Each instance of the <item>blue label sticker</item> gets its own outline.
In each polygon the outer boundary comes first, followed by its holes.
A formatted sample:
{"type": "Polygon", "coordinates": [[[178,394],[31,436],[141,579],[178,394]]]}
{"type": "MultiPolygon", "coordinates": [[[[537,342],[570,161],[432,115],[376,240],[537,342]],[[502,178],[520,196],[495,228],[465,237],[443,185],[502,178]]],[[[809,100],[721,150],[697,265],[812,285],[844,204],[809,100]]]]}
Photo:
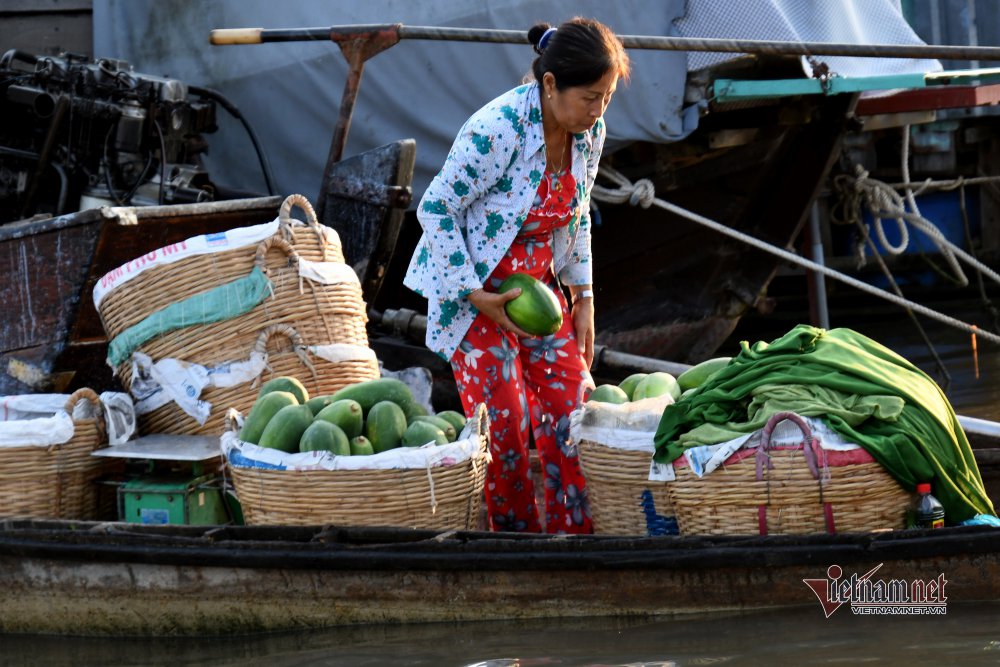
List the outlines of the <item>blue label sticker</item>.
{"type": "Polygon", "coordinates": [[[140,510],[140,519],[142,524],[149,524],[164,525],[169,523],[169,511],[165,509],[156,509],[144,508],[140,510]]]}

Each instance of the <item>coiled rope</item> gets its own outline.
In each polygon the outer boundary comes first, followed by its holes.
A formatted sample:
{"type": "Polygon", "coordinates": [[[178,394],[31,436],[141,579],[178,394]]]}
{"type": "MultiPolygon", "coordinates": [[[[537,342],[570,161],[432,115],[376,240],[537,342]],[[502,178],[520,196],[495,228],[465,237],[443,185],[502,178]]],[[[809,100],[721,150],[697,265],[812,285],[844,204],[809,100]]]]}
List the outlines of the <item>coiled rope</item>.
{"type": "MultiPolygon", "coordinates": [[[[958,329],[967,331],[994,343],[1000,344],[1000,336],[858,280],[850,276],[734,229],[716,221],[665,201],[655,196],[655,186],[647,179],[641,179],[634,183],[618,171],[605,165],[601,165],[599,174],[618,187],[608,188],[595,183],[591,195],[599,201],[618,204],[628,202],[646,209],[654,206],[694,222],[760,250],[781,258],[789,262],[836,280],[905,308],[909,308],[914,311],[958,329]]],[[[907,213],[901,216],[908,219],[912,214],[907,213]]]]}

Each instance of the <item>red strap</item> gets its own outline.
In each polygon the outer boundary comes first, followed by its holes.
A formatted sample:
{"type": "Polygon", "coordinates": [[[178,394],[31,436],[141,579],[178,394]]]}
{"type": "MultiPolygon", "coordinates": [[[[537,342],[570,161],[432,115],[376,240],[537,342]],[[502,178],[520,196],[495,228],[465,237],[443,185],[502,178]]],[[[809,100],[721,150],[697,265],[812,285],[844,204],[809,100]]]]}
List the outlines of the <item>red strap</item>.
{"type": "Polygon", "coordinates": [[[766,505],[758,505],[758,529],[760,535],[765,536],[768,534],[766,513],[767,513],[767,509],[766,505]]]}
{"type": "Polygon", "coordinates": [[[836,531],[832,506],[830,503],[824,503],[824,514],[827,531],[830,534],[835,534],[836,531]]]}

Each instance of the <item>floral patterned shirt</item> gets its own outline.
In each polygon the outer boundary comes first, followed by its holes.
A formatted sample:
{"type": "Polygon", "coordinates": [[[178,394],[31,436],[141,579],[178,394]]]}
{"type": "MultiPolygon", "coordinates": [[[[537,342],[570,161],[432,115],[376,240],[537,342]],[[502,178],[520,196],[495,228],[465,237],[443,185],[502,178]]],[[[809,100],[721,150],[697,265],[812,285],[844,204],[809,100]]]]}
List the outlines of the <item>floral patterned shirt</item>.
{"type": "MultiPolygon", "coordinates": [[[[428,299],[426,346],[447,360],[451,358],[478,313],[466,297],[481,286],[506,253],[525,220],[547,164],[538,83],[530,83],[506,92],[477,111],[462,127],[443,166],[427,188],[416,210],[423,231],[403,281],[405,285],[428,299]]],[[[590,130],[573,136],[570,170],[576,182],[578,207],[568,225],[553,232],[553,270],[566,285],[592,284],[590,237],[590,197],[605,139],[605,124],[601,117],[590,130]]]]}

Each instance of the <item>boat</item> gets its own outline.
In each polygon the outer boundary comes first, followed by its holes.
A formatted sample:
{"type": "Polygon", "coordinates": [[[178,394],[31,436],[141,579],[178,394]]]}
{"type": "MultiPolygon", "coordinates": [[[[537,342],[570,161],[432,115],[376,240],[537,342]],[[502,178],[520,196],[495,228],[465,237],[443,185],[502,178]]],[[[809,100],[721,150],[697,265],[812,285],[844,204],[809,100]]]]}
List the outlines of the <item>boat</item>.
{"type": "Polygon", "coordinates": [[[1000,594],[1000,531],[981,526],[864,534],[750,537],[664,537],[534,536],[519,534],[327,526],[193,527],[30,521],[0,522],[0,632],[90,635],[234,635],[357,624],[612,616],[669,616],[801,607],[804,614],[832,614],[839,605],[833,585],[868,575],[873,582],[940,587],[939,599],[920,606],[916,598],[897,598],[898,606],[922,607],[913,613],[946,613],[946,603],[996,600],[1000,594]]]}
{"type": "MultiPolygon", "coordinates": [[[[30,219],[0,225],[0,299],[6,306],[6,315],[0,323],[0,395],[71,392],[83,386],[99,391],[122,390],[106,362],[108,339],[91,296],[96,283],[109,272],[151,252],[193,237],[276,220],[283,197],[251,197],[199,203],[141,206],[104,206],[39,220],[30,219]]],[[[365,292],[372,295],[382,281],[409,192],[415,146],[411,140],[400,140],[340,161],[331,168],[325,193],[327,222],[340,232],[343,247],[348,256],[363,258],[353,264],[365,292]]]]}

